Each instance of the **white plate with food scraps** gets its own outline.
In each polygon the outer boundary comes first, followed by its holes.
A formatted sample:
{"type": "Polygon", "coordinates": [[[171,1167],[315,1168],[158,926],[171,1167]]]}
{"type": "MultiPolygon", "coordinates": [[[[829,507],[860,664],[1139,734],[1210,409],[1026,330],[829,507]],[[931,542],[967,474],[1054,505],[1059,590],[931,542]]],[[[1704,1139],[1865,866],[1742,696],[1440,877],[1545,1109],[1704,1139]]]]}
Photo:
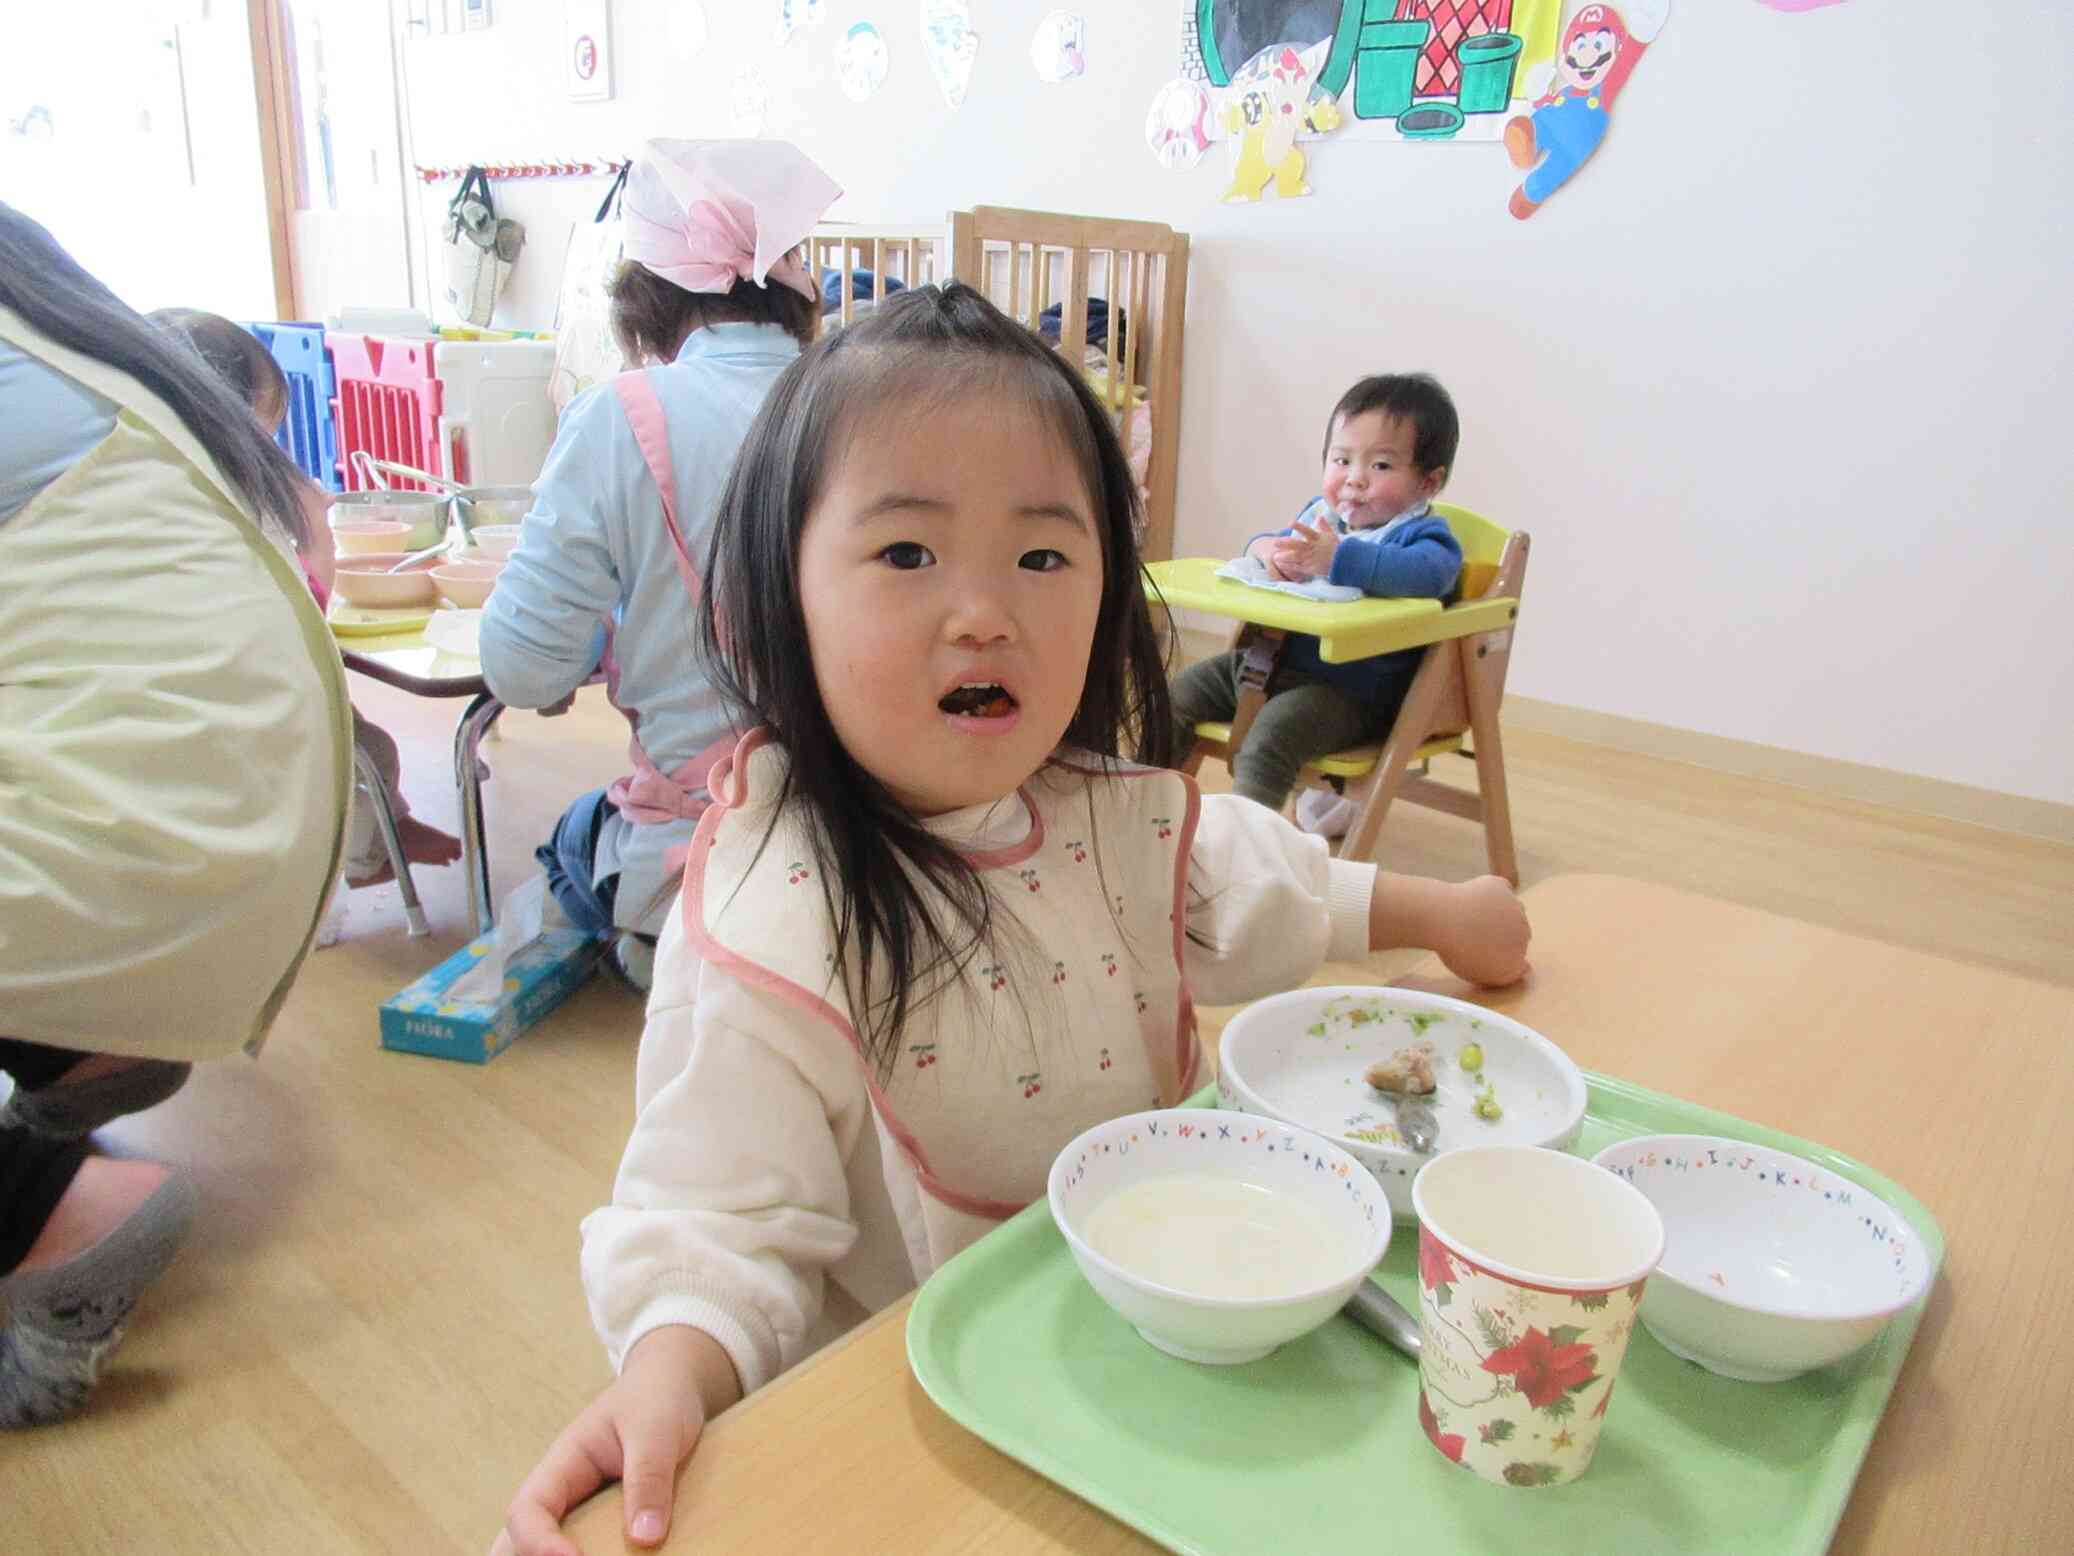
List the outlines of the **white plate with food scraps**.
{"type": "Polygon", "coordinates": [[[1578,1138],[1587,1102],[1582,1073],[1556,1045],[1517,1021],[1449,997],[1393,987],[1331,986],[1296,990],[1256,1002],[1230,1021],[1219,1042],[1219,1096],[1222,1107],[1273,1117],[1323,1134],[1361,1161],[1382,1185],[1398,1220],[1412,1221],[1411,1180],[1431,1157],[1466,1145],[1515,1144],[1570,1149],[1578,1138]],[[1431,1066],[1433,1092],[1404,1099],[1416,1110],[1407,1117],[1400,1102],[1367,1082],[1373,1066],[1399,1066],[1422,1048],[1431,1066]],[[1413,1122],[1426,1122],[1435,1135],[1431,1152],[1414,1151],[1406,1141],[1413,1122]]]}

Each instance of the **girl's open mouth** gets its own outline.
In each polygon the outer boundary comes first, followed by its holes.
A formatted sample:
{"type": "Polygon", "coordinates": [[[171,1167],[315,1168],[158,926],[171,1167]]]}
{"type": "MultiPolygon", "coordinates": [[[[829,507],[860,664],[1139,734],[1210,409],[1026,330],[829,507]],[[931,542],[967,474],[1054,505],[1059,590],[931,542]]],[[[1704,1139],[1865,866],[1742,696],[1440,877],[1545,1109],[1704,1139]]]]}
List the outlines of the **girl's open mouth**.
{"type": "Polygon", "coordinates": [[[996,682],[968,682],[958,686],[939,699],[939,708],[949,715],[982,719],[1005,719],[1014,713],[1019,706],[1015,698],[996,682]]]}

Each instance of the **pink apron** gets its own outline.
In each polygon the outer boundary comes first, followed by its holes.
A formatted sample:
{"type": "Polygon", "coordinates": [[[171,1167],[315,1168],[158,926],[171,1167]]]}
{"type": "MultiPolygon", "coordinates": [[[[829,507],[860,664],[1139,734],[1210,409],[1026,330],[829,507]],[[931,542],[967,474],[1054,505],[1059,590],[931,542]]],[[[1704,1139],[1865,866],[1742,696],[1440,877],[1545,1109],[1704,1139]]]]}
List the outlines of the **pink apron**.
{"type": "MultiPolygon", "coordinates": [[[[630,726],[629,753],[633,771],[612,782],[606,798],[631,824],[648,825],[697,819],[709,804],[709,779],[712,768],[733,749],[737,738],[730,733],[666,774],[658,767],[640,742],[638,714],[618,702],[619,674],[609,625],[603,660],[608,696],[630,726]]],[[[645,371],[626,371],[614,378],[614,389],[648,469],[660,493],[665,524],[690,604],[696,606],[703,585],[689,554],[675,510],[674,476],[666,418],[661,402],[645,371]]],[[[665,853],[665,867],[673,871],[681,867],[686,849],[680,846],[665,853]]]]}

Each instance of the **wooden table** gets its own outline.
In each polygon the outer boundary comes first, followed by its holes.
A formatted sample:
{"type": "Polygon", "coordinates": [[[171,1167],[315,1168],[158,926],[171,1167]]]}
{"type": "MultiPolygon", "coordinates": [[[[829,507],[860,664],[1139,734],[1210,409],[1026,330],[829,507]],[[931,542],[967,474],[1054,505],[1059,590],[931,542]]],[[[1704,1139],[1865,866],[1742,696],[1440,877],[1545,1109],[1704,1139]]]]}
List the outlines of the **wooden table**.
{"type": "MultiPolygon", "coordinates": [[[[2074,1231],[2074,996],[2067,990],[1644,883],[1582,874],[1552,879],[1527,893],[1535,924],[1534,973],[1523,987],[1490,995],[1467,990],[1427,963],[1406,982],[1475,999],[1544,1031],[1582,1065],[1825,1143],[1889,1174],[1928,1207],[1948,1237],[1947,1260],[1832,1547],[1846,1553],[2044,1552],[2074,1549],[2074,1231]]],[[[1059,1553],[1093,1556],[1156,1551],[1149,1541],[979,1441],[937,1410],[906,1369],[903,1301],[716,1422],[681,1478],[670,1553],[767,1551],[1059,1553]]],[[[622,1552],[617,1488],[579,1510],[567,1527],[587,1552],[622,1552]]]]}

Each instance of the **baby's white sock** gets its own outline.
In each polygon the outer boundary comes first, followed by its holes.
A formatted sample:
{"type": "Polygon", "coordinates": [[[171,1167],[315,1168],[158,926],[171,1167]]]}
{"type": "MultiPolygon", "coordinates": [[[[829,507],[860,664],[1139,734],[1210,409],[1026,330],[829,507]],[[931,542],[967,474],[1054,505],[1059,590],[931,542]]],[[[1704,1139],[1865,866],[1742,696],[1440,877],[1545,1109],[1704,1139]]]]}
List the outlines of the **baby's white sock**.
{"type": "Polygon", "coordinates": [[[1298,825],[1306,832],[1325,837],[1339,837],[1347,831],[1353,819],[1354,806],[1348,798],[1329,789],[1306,788],[1297,796],[1296,817],[1298,825]]]}
{"type": "Polygon", "coordinates": [[[325,949],[337,943],[343,936],[347,912],[347,882],[342,871],[334,880],[314,938],[313,949],[325,949]]]}

